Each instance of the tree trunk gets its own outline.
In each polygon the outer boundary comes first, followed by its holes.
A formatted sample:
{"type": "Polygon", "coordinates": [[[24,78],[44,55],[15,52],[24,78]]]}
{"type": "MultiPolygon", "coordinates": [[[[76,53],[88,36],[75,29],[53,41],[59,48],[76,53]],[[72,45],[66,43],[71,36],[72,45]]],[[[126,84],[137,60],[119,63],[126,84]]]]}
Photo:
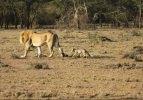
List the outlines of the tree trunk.
{"type": "Polygon", "coordinates": [[[25,10],[26,16],[26,26],[28,30],[30,27],[30,15],[32,2],[31,0],[26,0],[26,12],[25,10]]]}
{"type": "Polygon", "coordinates": [[[142,10],[142,6],[141,8],[142,4],[142,0],[140,0],[139,9],[139,16],[138,23],[138,27],[141,28],[141,22],[142,10]]]}

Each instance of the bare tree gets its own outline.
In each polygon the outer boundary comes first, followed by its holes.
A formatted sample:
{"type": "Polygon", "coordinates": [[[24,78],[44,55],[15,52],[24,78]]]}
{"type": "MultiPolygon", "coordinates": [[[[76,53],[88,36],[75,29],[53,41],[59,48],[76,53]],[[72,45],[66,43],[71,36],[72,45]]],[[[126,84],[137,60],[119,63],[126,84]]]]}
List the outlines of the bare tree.
{"type": "Polygon", "coordinates": [[[140,0],[139,3],[139,16],[138,23],[138,27],[141,28],[141,25],[142,21],[141,23],[142,19],[141,20],[142,16],[142,0],[140,0]]]}
{"type": "Polygon", "coordinates": [[[75,26],[79,29],[81,29],[81,26],[83,28],[86,23],[87,23],[88,17],[87,7],[85,2],[82,3],[84,4],[79,4],[76,2],[74,1],[76,0],[73,0],[74,8],[75,12],[74,10],[75,14],[74,12],[74,22],[75,26]]]}

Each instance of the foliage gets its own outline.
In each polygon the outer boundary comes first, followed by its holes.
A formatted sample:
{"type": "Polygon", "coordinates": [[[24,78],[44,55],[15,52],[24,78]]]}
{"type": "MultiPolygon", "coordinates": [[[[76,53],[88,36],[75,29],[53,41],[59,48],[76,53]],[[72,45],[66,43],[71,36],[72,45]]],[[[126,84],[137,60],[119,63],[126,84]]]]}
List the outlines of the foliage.
{"type": "Polygon", "coordinates": [[[77,13],[78,19],[76,19],[76,20],[79,25],[83,23],[80,22],[84,22],[85,17],[82,17],[86,15],[87,20],[84,24],[92,23],[93,24],[99,24],[102,26],[103,23],[112,24],[112,26],[117,27],[121,26],[128,27],[133,24],[134,28],[138,26],[138,24],[142,23],[142,15],[141,17],[142,9],[142,0],[1,0],[0,5],[0,26],[3,27],[8,28],[9,25],[15,25],[16,29],[19,24],[22,28],[25,27],[29,28],[37,25],[54,25],[58,23],[59,24],[63,23],[69,27],[71,23],[75,21],[75,16],[77,13]],[[81,15],[82,10],[86,10],[82,8],[86,7],[87,8],[87,12],[86,14],[81,15]],[[78,13],[75,12],[78,11],[78,13]]]}

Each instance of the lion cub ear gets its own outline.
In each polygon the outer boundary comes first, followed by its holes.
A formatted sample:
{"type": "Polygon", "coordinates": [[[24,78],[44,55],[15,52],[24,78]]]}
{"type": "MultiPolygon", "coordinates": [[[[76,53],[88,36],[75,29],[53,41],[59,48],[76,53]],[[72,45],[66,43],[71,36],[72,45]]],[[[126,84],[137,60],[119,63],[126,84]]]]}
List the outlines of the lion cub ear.
{"type": "Polygon", "coordinates": [[[74,48],[72,48],[72,52],[75,52],[76,49],[74,48]]]}

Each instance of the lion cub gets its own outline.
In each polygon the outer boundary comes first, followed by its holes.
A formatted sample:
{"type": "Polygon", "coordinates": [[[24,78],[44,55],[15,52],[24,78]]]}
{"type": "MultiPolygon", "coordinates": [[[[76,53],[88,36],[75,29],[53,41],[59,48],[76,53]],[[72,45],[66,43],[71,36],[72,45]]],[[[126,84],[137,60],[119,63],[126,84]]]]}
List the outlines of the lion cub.
{"type": "Polygon", "coordinates": [[[91,57],[91,55],[89,53],[86,49],[77,49],[73,48],[72,51],[72,57],[85,57],[83,58],[91,57]]]}

